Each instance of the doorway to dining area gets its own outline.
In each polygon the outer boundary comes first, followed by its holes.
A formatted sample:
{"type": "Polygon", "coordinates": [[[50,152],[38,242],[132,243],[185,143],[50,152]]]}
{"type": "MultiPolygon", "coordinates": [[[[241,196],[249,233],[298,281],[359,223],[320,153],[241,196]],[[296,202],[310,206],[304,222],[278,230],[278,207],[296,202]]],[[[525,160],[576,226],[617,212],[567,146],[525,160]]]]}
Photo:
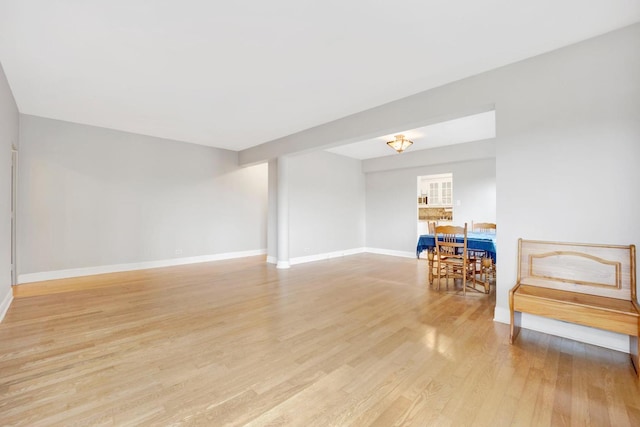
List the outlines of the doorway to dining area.
{"type": "Polygon", "coordinates": [[[428,222],[434,222],[439,225],[446,225],[453,224],[454,219],[453,214],[453,173],[443,173],[439,174],[426,175],[417,177],[417,232],[418,236],[428,233],[428,222]]]}
{"type": "Polygon", "coordinates": [[[470,230],[473,223],[483,222],[496,223],[496,192],[495,159],[481,159],[471,161],[454,163],[430,168],[433,173],[428,170],[416,170],[416,174],[411,178],[416,180],[416,186],[414,190],[416,195],[415,216],[415,231],[418,236],[428,234],[428,222],[435,222],[440,225],[452,225],[463,226],[466,222],[470,230]]]}

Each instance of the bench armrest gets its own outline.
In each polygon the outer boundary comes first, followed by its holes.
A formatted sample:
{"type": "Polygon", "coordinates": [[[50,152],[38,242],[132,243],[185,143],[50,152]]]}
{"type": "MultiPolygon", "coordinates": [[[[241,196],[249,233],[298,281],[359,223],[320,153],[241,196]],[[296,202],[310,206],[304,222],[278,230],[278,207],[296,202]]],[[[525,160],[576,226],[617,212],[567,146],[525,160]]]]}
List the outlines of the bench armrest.
{"type": "Polygon", "coordinates": [[[519,281],[509,292],[509,298],[510,320],[510,343],[513,344],[516,338],[519,333],[521,324],[521,313],[514,311],[514,295],[520,286],[519,281]]]}
{"type": "Polygon", "coordinates": [[[520,287],[520,283],[519,282],[517,283],[512,287],[510,291],[509,290],[510,295],[515,292],[516,292],[519,287],[520,287]]]}

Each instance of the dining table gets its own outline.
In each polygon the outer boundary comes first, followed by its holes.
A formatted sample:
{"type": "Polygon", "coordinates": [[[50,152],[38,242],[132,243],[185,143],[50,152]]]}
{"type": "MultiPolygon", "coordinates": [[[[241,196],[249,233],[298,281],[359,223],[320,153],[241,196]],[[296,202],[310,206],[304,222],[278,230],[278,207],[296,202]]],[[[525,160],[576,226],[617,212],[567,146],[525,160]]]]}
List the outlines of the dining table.
{"type": "MultiPolygon", "coordinates": [[[[487,261],[491,259],[491,264],[495,264],[496,260],[497,247],[496,242],[496,233],[467,232],[467,249],[473,251],[484,252],[487,261]]],[[[429,273],[429,283],[432,284],[433,280],[433,271],[434,249],[436,246],[434,234],[419,235],[416,251],[417,258],[420,258],[420,254],[426,250],[428,251],[429,273]]],[[[458,235],[455,240],[459,243],[464,243],[464,235],[458,235]]],[[[485,279],[485,288],[488,293],[488,279],[485,279]]]]}
{"type": "MultiPolygon", "coordinates": [[[[496,261],[496,233],[467,232],[467,246],[468,250],[484,251],[492,260],[492,263],[496,261]]],[[[432,234],[426,234],[420,236],[417,244],[416,255],[418,259],[423,251],[435,248],[435,236],[432,234]]],[[[458,235],[455,240],[459,243],[463,243],[464,239],[463,235],[458,235]]]]}

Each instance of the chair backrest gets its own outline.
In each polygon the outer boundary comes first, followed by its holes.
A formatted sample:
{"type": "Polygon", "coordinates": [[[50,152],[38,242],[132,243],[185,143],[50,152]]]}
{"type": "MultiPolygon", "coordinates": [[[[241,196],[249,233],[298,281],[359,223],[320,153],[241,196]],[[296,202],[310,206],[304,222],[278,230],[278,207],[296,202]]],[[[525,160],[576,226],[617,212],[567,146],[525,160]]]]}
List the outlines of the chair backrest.
{"type": "Polygon", "coordinates": [[[428,224],[428,230],[429,234],[434,235],[435,235],[436,222],[429,221],[428,224]]]}
{"type": "Polygon", "coordinates": [[[436,245],[436,253],[441,256],[462,258],[467,259],[467,224],[465,223],[464,227],[443,225],[444,226],[436,226],[434,238],[436,245]],[[462,238],[461,242],[458,240],[462,238]]]}
{"type": "Polygon", "coordinates": [[[495,233],[496,231],[496,224],[494,223],[472,223],[472,231],[476,232],[495,233]]]}

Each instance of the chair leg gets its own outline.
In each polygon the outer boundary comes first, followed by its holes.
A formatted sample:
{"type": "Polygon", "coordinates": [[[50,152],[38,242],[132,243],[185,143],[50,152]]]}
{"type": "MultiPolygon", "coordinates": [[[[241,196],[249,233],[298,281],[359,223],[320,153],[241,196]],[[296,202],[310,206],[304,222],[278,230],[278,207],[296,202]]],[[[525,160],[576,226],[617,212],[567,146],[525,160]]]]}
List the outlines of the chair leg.
{"type": "Polygon", "coordinates": [[[444,264],[443,269],[444,267],[444,274],[445,286],[448,291],[449,268],[448,264],[444,264]]]}
{"type": "Polygon", "coordinates": [[[463,291],[463,295],[466,296],[466,278],[468,273],[467,272],[467,266],[463,263],[461,268],[462,278],[463,291]]]}
{"type": "Polygon", "coordinates": [[[446,289],[448,290],[449,271],[449,266],[447,263],[445,266],[445,273],[446,289]]]}
{"type": "Polygon", "coordinates": [[[494,275],[494,280],[495,282],[494,267],[495,265],[489,257],[483,257],[481,264],[482,276],[483,284],[485,288],[485,293],[490,293],[490,276],[494,275]]]}

